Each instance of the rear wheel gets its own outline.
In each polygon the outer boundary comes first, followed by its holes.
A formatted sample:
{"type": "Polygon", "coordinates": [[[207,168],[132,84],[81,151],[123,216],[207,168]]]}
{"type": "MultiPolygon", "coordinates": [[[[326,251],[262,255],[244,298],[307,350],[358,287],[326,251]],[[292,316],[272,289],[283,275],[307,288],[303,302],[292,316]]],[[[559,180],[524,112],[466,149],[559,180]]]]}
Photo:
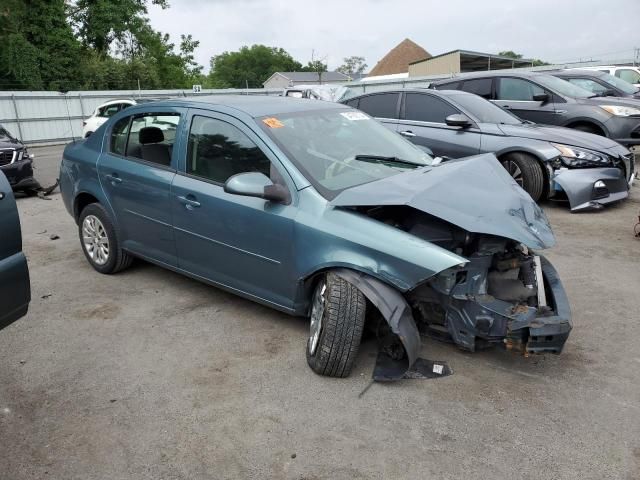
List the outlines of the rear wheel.
{"type": "Polygon", "coordinates": [[[104,207],[98,203],[93,203],[86,206],[81,213],[78,221],[80,242],[85,256],[93,268],[101,273],[112,274],[124,269],[131,265],[133,258],[121,249],[114,225],[104,207]]]}
{"type": "Polygon", "coordinates": [[[318,374],[335,377],[347,377],[350,373],[356,358],[361,339],[365,321],[366,302],[363,294],[353,285],[336,275],[329,273],[321,278],[316,287],[313,295],[310,324],[310,334],[307,343],[306,355],[309,366],[318,374]]]}
{"type": "Polygon", "coordinates": [[[532,156],[522,153],[515,152],[504,156],[501,160],[501,164],[519,185],[531,196],[534,201],[538,201],[542,196],[544,189],[544,175],[542,167],[538,161],[532,156]]]}

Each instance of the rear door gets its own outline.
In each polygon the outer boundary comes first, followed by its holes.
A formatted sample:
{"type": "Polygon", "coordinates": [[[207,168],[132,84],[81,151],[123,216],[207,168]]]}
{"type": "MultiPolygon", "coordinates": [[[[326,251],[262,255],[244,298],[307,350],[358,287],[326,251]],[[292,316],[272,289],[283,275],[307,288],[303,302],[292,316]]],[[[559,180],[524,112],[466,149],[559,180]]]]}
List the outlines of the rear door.
{"type": "Polygon", "coordinates": [[[405,93],[400,118],[397,129],[399,133],[415,144],[428,147],[437,156],[445,156],[453,158],[459,158],[480,153],[481,133],[476,125],[463,129],[459,127],[451,127],[445,124],[446,116],[462,113],[457,108],[447,101],[435,95],[427,93],[405,93]]]}
{"type": "Polygon", "coordinates": [[[179,129],[182,109],[169,107],[147,109],[142,113],[136,113],[116,121],[108,132],[103,151],[98,162],[98,173],[102,187],[115,214],[124,248],[138,255],[173,266],[177,265],[172,225],[170,193],[171,185],[176,172],[175,154],[180,136],[175,134],[179,129]]]}
{"type": "Polygon", "coordinates": [[[508,110],[522,119],[532,121],[536,123],[552,125],[556,124],[560,121],[556,114],[553,93],[546,90],[539,85],[526,79],[513,77],[501,77],[497,79],[495,103],[503,108],[508,110]],[[534,100],[534,95],[549,94],[549,101],[545,102],[534,100]]]}
{"type": "Polygon", "coordinates": [[[3,172],[0,171],[0,299],[0,331],[26,314],[31,297],[29,273],[26,259],[22,251],[21,228],[17,208],[11,187],[3,172]]]}

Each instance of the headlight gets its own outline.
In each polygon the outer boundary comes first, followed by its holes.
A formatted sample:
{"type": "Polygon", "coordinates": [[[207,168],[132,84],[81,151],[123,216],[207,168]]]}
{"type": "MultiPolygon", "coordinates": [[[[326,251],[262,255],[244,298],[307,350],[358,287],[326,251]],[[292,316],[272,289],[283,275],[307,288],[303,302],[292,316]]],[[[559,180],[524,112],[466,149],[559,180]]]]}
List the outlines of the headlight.
{"type": "Polygon", "coordinates": [[[611,162],[608,156],[587,150],[565,145],[552,143],[553,146],[560,151],[562,163],[568,167],[578,168],[585,167],[604,167],[609,166],[611,162]]]}
{"type": "Polygon", "coordinates": [[[632,107],[613,105],[598,105],[603,109],[612,115],[619,116],[633,116],[640,115],[640,109],[632,107]]]}

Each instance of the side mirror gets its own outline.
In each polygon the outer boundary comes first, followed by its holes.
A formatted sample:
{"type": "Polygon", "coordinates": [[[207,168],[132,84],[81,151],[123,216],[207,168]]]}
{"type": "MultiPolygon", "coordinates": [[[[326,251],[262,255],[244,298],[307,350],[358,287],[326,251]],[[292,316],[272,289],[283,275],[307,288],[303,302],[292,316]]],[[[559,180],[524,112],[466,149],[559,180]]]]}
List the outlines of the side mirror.
{"type": "Polygon", "coordinates": [[[289,192],[284,186],[273,184],[271,180],[263,173],[255,172],[247,172],[234,175],[227,180],[224,186],[224,191],[231,194],[255,197],[279,203],[288,204],[290,200],[289,192]]]}
{"type": "Polygon", "coordinates": [[[549,94],[545,93],[541,93],[543,94],[537,94],[532,96],[533,101],[542,102],[542,104],[547,103],[549,100],[549,94]]]}
{"type": "Polygon", "coordinates": [[[453,127],[457,127],[466,128],[471,126],[471,121],[466,115],[460,114],[453,114],[446,117],[445,121],[446,125],[453,127]]]}

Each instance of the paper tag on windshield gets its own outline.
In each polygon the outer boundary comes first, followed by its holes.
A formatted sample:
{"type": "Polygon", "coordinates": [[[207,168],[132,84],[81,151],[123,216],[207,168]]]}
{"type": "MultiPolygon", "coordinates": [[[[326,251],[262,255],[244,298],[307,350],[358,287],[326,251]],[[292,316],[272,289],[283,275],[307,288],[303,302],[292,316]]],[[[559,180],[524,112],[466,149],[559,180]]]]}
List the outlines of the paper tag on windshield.
{"type": "Polygon", "coordinates": [[[265,124],[271,128],[280,128],[284,126],[284,124],[276,118],[272,117],[270,117],[262,120],[265,124]]]}
{"type": "Polygon", "coordinates": [[[368,120],[369,118],[368,116],[361,112],[351,111],[347,112],[342,112],[341,115],[349,120],[353,121],[362,120],[368,120]]]}

